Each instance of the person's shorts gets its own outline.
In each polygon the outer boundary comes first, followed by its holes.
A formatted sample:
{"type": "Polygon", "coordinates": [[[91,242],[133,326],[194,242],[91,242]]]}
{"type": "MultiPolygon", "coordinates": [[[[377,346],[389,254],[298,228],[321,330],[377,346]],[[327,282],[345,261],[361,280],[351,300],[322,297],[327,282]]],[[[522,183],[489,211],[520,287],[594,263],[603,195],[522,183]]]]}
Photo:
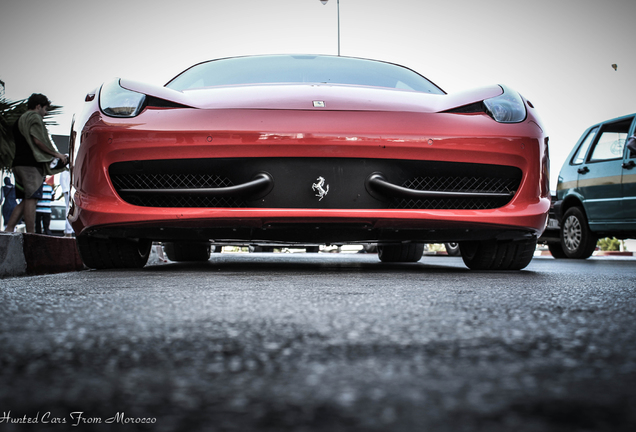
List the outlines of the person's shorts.
{"type": "Polygon", "coordinates": [[[44,180],[44,176],[36,167],[26,166],[17,166],[12,168],[16,183],[16,197],[26,199],[38,199],[42,198],[42,188],[44,180]]]}

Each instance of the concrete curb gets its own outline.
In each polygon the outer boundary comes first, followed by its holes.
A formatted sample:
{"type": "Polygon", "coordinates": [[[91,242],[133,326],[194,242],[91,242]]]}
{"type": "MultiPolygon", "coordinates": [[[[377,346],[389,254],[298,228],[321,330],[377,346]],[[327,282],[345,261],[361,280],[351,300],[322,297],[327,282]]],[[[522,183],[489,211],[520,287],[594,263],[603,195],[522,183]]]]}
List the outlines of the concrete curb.
{"type": "Polygon", "coordinates": [[[84,269],[74,238],[59,237],[27,233],[8,233],[0,232],[0,278],[24,275],[34,275],[75,271],[84,269]]]}
{"type": "Polygon", "coordinates": [[[15,276],[25,274],[27,265],[23,250],[23,238],[22,234],[14,233],[8,233],[0,232],[0,277],[15,276]]]}

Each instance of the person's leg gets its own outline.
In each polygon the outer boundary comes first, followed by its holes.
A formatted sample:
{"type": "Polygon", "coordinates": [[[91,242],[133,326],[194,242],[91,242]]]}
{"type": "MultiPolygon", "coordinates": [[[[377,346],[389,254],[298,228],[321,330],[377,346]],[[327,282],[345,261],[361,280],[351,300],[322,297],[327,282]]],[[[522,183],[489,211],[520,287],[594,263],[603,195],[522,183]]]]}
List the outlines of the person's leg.
{"type": "Polygon", "coordinates": [[[73,233],[73,229],[68,220],[69,205],[70,203],[69,194],[68,192],[64,194],[65,201],[66,205],[65,220],[65,236],[70,237],[72,237],[73,233]]]}
{"type": "Polygon", "coordinates": [[[37,212],[37,208],[36,207],[35,222],[35,233],[42,234],[42,227],[43,223],[42,218],[42,213],[37,212]]]}
{"type": "Polygon", "coordinates": [[[43,233],[47,235],[52,235],[52,233],[50,230],[50,226],[51,214],[49,213],[45,213],[43,214],[42,215],[42,219],[43,233]]]}
{"type": "Polygon", "coordinates": [[[13,202],[13,205],[5,200],[5,202],[2,207],[2,211],[4,223],[4,227],[6,228],[8,222],[14,209],[17,204],[13,202]]]}
{"type": "Polygon", "coordinates": [[[12,168],[17,183],[21,184],[24,190],[24,196],[30,198],[23,199],[20,205],[22,206],[18,214],[14,218],[15,210],[9,222],[6,231],[13,231],[21,217],[23,216],[27,233],[33,233],[35,229],[35,215],[38,199],[41,198],[41,191],[39,191],[44,181],[44,177],[38,169],[34,167],[24,166],[17,166],[12,168]]]}
{"type": "Polygon", "coordinates": [[[35,212],[38,200],[37,198],[33,199],[26,199],[22,201],[25,203],[23,215],[26,227],[26,233],[35,233],[35,212]]]}
{"type": "Polygon", "coordinates": [[[9,219],[6,224],[4,231],[7,232],[13,232],[17,224],[22,217],[24,210],[26,200],[22,200],[14,209],[9,219]]]}

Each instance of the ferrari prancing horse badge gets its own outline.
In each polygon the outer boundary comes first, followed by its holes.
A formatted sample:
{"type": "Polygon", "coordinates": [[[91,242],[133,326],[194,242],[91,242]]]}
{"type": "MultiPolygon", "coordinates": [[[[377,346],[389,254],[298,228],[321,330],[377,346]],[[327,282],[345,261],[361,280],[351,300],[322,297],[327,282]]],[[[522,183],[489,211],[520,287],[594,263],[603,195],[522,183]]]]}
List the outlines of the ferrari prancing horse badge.
{"type": "Polygon", "coordinates": [[[325,189],[325,180],[322,176],[318,177],[318,178],[316,183],[312,184],[312,190],[317,191],[316,195],[315,196],[319,197],[319,201],[320,201],[326,196],[329,191],[329,185],[327,184],[325,189]]]}

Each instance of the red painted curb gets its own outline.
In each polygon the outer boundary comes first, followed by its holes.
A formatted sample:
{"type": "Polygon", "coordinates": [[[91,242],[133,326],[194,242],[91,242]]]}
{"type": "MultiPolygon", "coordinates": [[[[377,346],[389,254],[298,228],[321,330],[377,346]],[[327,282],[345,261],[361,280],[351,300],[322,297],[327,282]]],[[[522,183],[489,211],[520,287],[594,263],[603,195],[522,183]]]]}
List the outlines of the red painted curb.
{"type": "Polygon", "coordinates": [[[82,270],[84,267],[74,238],[49,236],[29,233],[23,235],[24,244],[23,248],[25,259],[27,264],[26,271],[27,274],[38,274],[57,273],[82,270]]]}
{"type": "Polygon", "coordinates": [[[597,251],[593,253],[595,254],[593,255],[610,256],[633,256],[633,252],[625,251],[597,251]]]}

